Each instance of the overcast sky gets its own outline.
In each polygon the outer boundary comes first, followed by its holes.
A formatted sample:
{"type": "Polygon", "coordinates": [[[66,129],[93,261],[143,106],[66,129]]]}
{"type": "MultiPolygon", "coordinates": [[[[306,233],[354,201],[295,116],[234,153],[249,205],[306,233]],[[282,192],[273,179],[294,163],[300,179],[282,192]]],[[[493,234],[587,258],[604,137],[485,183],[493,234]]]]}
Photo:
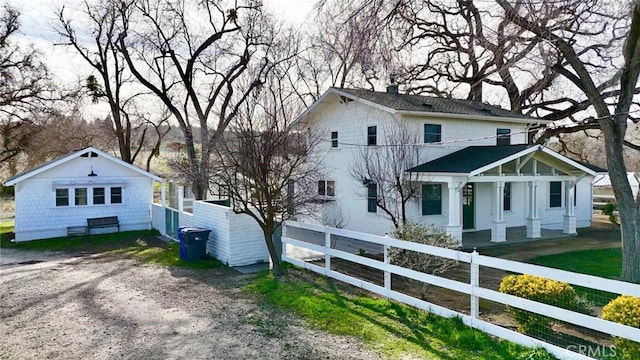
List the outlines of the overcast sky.
{"type": "MultiPolygon", "coordinates": [[[[56,22],[56,10],[63,6],[66,8],[65,12],[70,14],[81,9],[82,0],[7,0],[10,5],[20,10],[21,14],[20,41],[26,44],[32,44],[42,52],[51,71],[63,81],[75,83],[80,79],[84,79],[91,70],[78,55],[68,51],[65,47],[53,45],[59,40],[53,29],[56,22]]],[[[314,4],[315,0],[263,0],[264,6],[293,23],[304,27],[304,20],[314,4]]],[[[81,15],[73,18],[76,24],[81,24],[81,15]]],[[[93,113],[92,109],[87,109],[89,113],[93,113]]]]}

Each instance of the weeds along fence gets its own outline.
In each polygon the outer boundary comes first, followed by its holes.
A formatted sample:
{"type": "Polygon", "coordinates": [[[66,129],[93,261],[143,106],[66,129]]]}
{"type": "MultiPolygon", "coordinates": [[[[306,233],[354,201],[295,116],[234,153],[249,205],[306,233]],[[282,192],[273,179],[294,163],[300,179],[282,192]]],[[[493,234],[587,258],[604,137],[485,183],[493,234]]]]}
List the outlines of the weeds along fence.
{"type": "MultiPolygon", "coordinates": [[[[287,221],[283,227],[282,240],[284,261],[403,303],[446,317],[460,317],[465,324],[495,336],[530,347],[542,347],[560,359],[613,359],[623,356],[619,340],[625,341],[635,346],[640,346],[640,329],[601,319],[602,307],[621,294],[640,297],[640,285],[570,272],[482,255],[476,252],[470,253],[399,240],[384,236],[379,236],[323,226],[287,221]],[[558,297],[537,301],[521,296],[508,294],[499,290],[506,276],[526,274],[570,284],[571,292],[564,292],[558,297]],[[390,260],[389,251],[416,252],[454,263],[443,272],[426,273],[394,265],[390,260]]],[[[554,286],[549,284],[529,284],[525,286],[554,286]]]]}

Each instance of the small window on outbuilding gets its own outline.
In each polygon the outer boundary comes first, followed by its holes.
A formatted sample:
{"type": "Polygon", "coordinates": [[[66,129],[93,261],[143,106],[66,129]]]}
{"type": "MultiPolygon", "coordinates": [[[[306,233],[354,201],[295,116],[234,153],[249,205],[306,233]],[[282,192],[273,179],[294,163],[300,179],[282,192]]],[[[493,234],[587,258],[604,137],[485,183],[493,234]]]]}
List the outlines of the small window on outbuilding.
{"type": "Polygon", "coordinates": [[[337,148],[338,146],[338,132],[336,131],[332,132],[331,133],[331,147],[333,148],[337,148]]]}
{"type": "Polygon", "coordinates": [[[55,190],[56,194],[56,206],[69,206],[69,189],[65,188],[60,188],[55,190]]]}
{"type": "Polygon", "coordinates": [[[101,205],[105,204],[105,188],[103,187],[95,187],[97,188],[93,188],[93,204],[96,205],[101,205]]]}
{"type": "Polygon", "coordinates": [[[321,180],[319,181],[318,182],[318,195],[325,196],[331,196],[331,197],[335,196],[335,181],[331,181],[321,180]]]}
{"type": "Polygon", "coordinates": [[[77,206],[83,206],[88,204],[87,189],[88,188],[75,188],[74,191],[74,204],[77,206]]]}
{"type": "Polygon", "coordinates": [[[122,188],[120,187],[111,187],[110,190],[110,203],[113,204],[121,204],[122,202],[122,188]]]}

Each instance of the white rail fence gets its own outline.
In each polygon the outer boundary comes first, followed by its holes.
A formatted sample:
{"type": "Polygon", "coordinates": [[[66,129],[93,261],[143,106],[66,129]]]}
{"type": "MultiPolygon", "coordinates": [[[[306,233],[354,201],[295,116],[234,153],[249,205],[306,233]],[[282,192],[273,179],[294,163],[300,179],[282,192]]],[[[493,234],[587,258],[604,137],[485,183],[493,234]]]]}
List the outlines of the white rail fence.
{"type": "Polygon", "coordinates": [[[288,221],[283,228],[282,239],[284,261],[386,297],[444,317],[460,317],[465,324],[495,336],[530,347],[542,347],[561,359],[586,359],[607,356],[602,348],[598,349],[576,344],[564,344],[560,346],[520,333],[505,325],[493,323],[482,317],[480,313],[481,299],[532,312],[583,328],[618,337],[640,342],[640,329],[608,321],[601,318],[545,304],[506,294],[482,285],[480,279],[482,274],[497,269],[504,272],[528,274],[556,280],[582,287],[617,294],[623,294],[640,297],[640,285],[497,258],[481,255],[476,252],[469,253],[399,240],[384,236],[379,236],[323,226],[288,221]],[[462,280],[459,276],[454,279],[423,273],[391,264],[388,256],[391,247],[424,253],[457,261],[468,266],[469,271],[462,280]],[[393,276],[399,276],[453,291],[469,300],[469,312],[464,312],[418,298],[396,290],[392,284],[393,276]],[[336,262],[355,264],[372,269],[380,275],[379,281],[369,279],[342,271],[336,262]],[[382,251],[380,257],[362,255],[375,253],[377,249],[382,251]]]}

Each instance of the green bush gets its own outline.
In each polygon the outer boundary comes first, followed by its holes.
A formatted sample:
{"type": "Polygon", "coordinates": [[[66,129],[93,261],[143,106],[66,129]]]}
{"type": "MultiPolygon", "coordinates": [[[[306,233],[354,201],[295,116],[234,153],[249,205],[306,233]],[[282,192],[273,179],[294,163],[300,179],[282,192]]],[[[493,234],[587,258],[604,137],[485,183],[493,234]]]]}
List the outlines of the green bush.
{"type": "MultiPolygon", "coordinates": [[[[603,319],[638,328],[640,328],[640,298],[633,297],[625,295],[621,295],[604,306],[602,312],[603,319]]],[[[616,346],[616,352],[621,359],[629,360],[634,359],[640,359],[640,343],[623,338],[615,337],[614,342],[616,346]]]]}
{"type": "Polygon", "coordinates": [[[614,212],[617,211],[617,204],[615,203],[608,203],[603,207],[602,212],[602,214],[607,215],[610,222],[614,224],[618,224],[618,220],[617,217],[614,212]]]}
{"type": "MultiPolygon", "coordinates": [[[[550,305],[556,306],[568,309],[575,310],[579,302],[576,293],[572,287],[567,283],[530,275],[509,275],[504,277],[498,290],[503,293],[550,305]]],[[[546,331],[550,331],[552,325],[557,321],[551,318],[517,308],[508,306],[508,311],[514,318],[517,324],[518,330],[523,333],[533,335],[538,335],[546,331]]]]}

